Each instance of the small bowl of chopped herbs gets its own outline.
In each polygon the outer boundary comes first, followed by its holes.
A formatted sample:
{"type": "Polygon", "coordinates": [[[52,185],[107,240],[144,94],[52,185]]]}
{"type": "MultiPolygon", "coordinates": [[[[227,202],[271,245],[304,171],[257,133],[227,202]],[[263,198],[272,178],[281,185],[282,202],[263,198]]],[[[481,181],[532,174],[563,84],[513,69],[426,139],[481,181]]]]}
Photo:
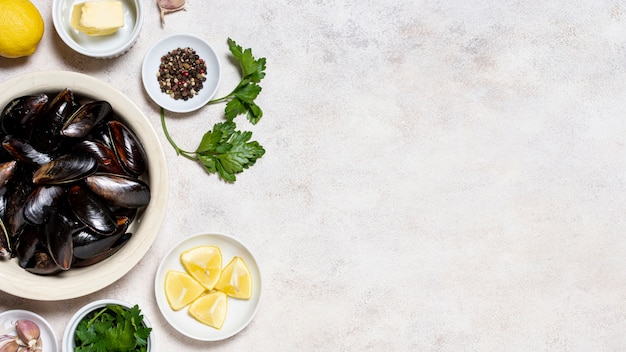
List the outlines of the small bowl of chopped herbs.
{"type": "Polygon", "coordinates": [[[138,305],[114,299],[103,299],[87,304],[75,313],[68,324],[64,333],[62,345],[62,351],[67,352],[98,351],[108,351],[151,352],[155,343],[154,336],[150,322],[143,315],[138,305]]]}

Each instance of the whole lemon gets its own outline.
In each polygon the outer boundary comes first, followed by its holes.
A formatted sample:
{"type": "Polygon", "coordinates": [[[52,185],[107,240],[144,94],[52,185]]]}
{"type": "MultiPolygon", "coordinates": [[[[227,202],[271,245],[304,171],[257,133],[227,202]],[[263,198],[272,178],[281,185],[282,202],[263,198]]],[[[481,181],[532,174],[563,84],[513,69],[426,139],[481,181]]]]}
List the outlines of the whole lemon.
{"type": "Polygon", "coordinates": [[[0,56],[11,58],[15,58],[32,55],[35,51],[44,33],[44,22],[40,13],[33,3],[28,0],[0,0],[0,56]]]}

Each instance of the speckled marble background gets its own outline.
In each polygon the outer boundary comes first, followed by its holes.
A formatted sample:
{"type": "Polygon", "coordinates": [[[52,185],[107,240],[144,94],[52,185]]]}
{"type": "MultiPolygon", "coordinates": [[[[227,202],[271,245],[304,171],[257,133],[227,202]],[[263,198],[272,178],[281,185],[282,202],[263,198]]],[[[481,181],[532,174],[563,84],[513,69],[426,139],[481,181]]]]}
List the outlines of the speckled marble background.
{"type": "MultiPolygon", "coordinates": [[[[626,349],[626,76],[626,5],[621,1],[385,1],[269,1],[253,2],[188,0],[188,11],[169,15],[161,28],[155,2],[146,0],[145,26],[138,43],[128,54],[113,60],[93,60],[72,52],[55,33],[51,17],[51,1],[34,0],[46,20],[46,33],[36,54],[26,59],[0,59],[0,80],[27,72],[59,69],[83,72],[115,85],[146,111],[166,150],[172,188],[167,213],[156,242],[138,266],[106,289],[82,298],[54,303],[29,301],[0,293],[0,310],[27,308],[51,320],[59,339],[72,313],[87,302],[107,297],[138,302],[154,325],[159,351],[619,351],[626,349]],[[174,153],[161,133],[157,108],[143,91],[139,71],[144,54],[161,36],[188,31],[208,39],[220,53],[224,70],[220,92],[226,95],[238,80],[238,69],[228,61],[227,37],[267,58],[267,75],[258,102],[265,114],[258,126],[247,126],[268,153],[233,184],[225,184],[174,153]],[[236,336],[218,343],[195,342],[170,329],[154,302],[153,279],[158,264],[173,242],[200,231],[235,235],[251,247],[262,267],[265,288],[261,306],[252,324],[236,336]]],[[[194,148],[205,128],[221,116],[219,107],[192,114],[170,116],[170,131],[185,147],[194,148]]]]}

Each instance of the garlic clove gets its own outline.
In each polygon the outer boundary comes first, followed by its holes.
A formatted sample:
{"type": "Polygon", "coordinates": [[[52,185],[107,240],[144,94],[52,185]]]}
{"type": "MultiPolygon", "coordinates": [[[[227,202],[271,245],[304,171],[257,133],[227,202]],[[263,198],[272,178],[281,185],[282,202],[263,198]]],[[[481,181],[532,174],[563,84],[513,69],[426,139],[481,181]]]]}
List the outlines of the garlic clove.
{"type": "Polygon", "coordinates": [[[20,347],[15,337],[9,337],[9,336],[5,339],[0,340],[0,352],[17,352],[20,347]]]}
{"type": "Polygon", "coordinates": [[[37,324],[29,320],[23,320],[25,319],[16,321],[16,331],[18,336],[20,340],[24,343],[30,348],[36,345],[37,341],[40,337],[40,330],[37,324]]]}
{"type": "Polygon", "coordinates": [[[185,0],[157,0],[157,3],[159,7],[160,11],[161,23],[164,24],[164,15],[168,13],[175,12],[181,10],[183,10],[185,5],[185,0]]]}

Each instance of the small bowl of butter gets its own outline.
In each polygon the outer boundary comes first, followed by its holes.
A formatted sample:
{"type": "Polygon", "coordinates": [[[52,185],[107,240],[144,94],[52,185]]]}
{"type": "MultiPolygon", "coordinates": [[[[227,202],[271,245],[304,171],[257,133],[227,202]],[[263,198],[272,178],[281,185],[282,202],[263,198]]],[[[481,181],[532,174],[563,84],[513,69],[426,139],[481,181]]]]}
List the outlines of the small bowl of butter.
{"type": "Polygon", "coordinates": [[[77,52],[86,56],[103,59],[118,57],[131,49],[138,37],[143,24],[144,12],[141,0],[53,0],[53,21],[55,29],[65,44],[77,52]]]}

